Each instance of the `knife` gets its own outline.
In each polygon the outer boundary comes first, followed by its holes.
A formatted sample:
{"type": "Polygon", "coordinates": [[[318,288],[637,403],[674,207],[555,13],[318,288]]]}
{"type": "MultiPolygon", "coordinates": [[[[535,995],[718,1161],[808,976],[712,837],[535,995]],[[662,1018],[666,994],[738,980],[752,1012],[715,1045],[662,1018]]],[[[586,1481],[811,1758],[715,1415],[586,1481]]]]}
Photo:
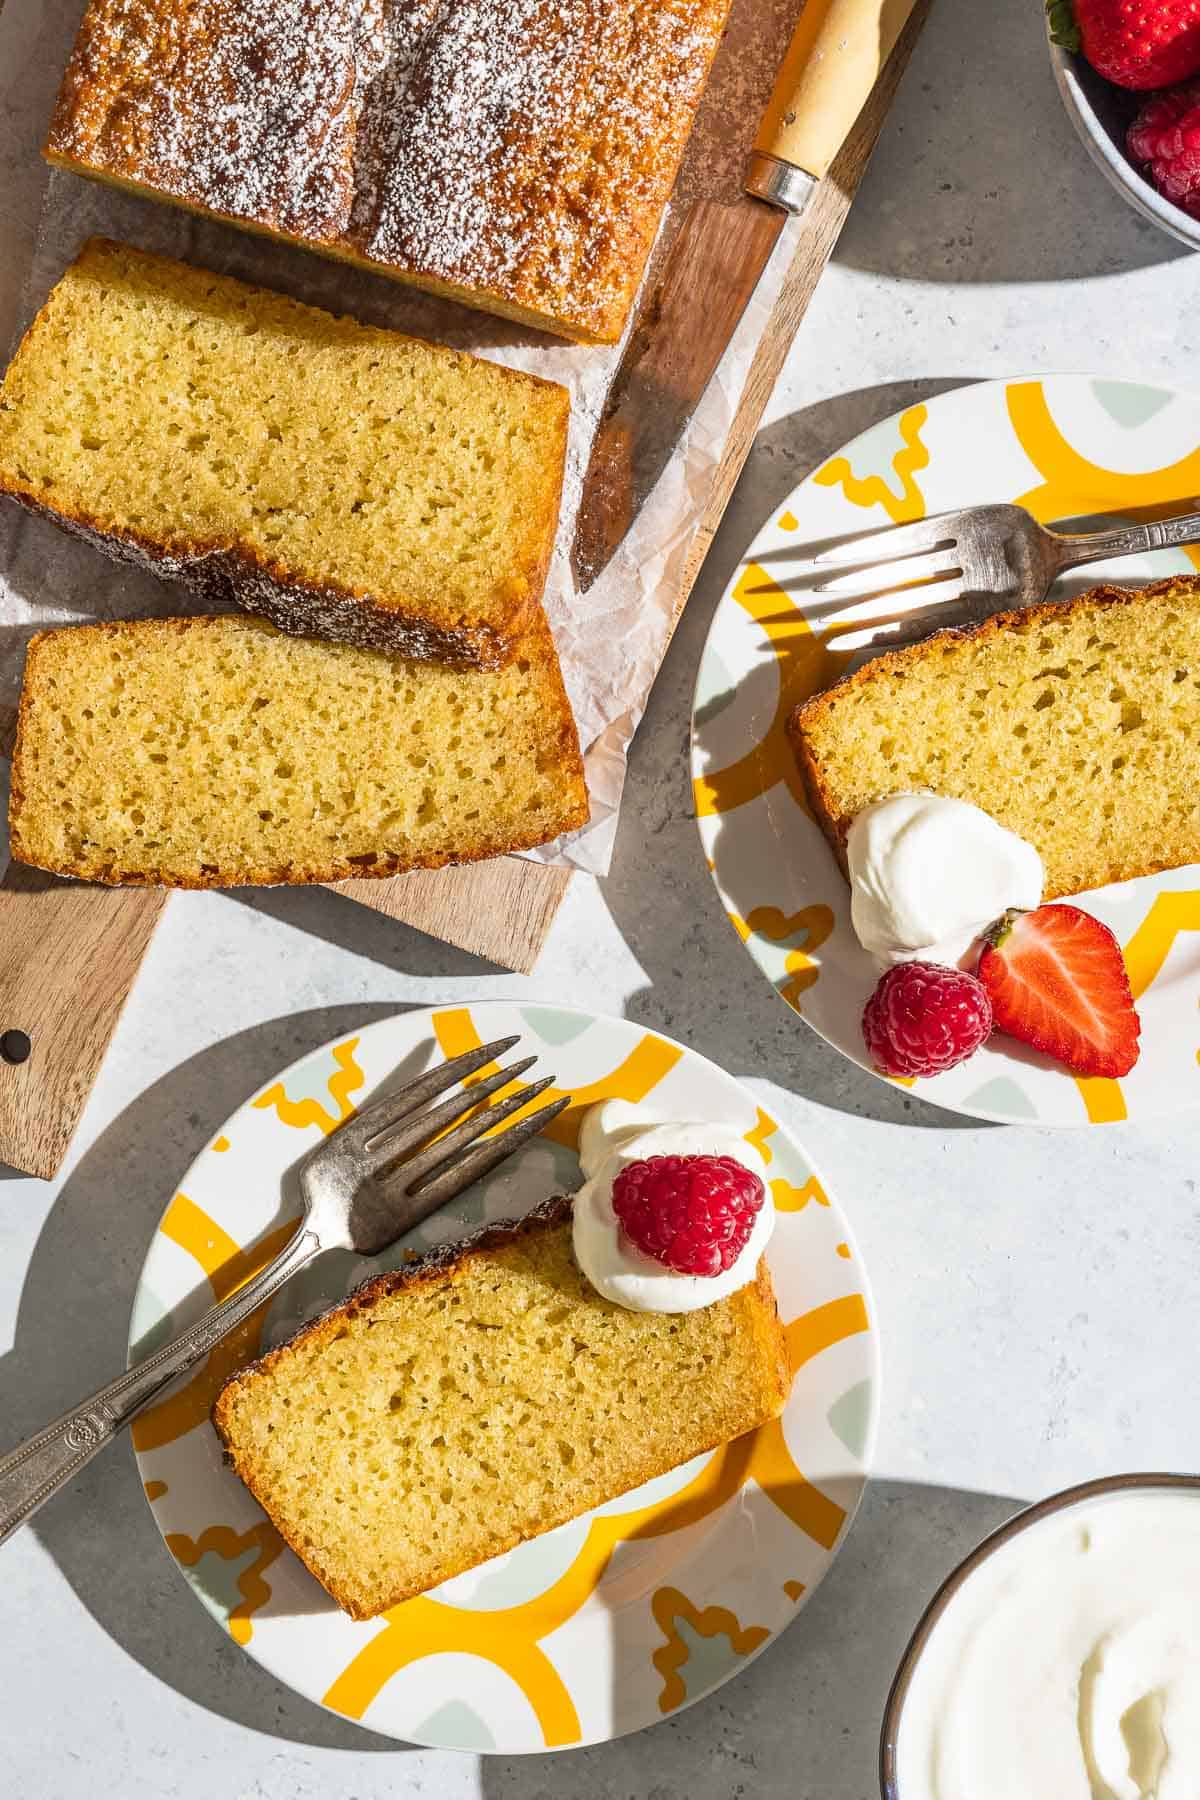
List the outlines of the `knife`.
{"type": "Polygon", "coordinates": [[[756,137],[744,179],[744,196],[732,205],[704,199],[693,204],[666,260],[660,281],[643,300],[612,385],[592,449],[576,523],[571,561],[578,589],[585,592],[605,568],[661,474],[707,386],[770,257],[788,215],[802,213],[854,125],[917,0],[806,0],[756,137]]]}

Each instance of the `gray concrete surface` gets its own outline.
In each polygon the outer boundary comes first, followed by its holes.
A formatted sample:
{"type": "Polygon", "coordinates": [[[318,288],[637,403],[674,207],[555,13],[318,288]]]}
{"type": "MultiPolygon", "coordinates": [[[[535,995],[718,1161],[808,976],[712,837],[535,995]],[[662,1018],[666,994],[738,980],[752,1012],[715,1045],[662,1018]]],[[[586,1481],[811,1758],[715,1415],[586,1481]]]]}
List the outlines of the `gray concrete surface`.
{"type": "MultiPolygon", "coordinates": [[[[1061,113],[1046,64],[1038,8],[939,0],[837,255],[805,323],[721,535],[664,670],[636,748],[614,872],[604,885],[577,879],[537,974],[525,983],[321,892],[184,897],[168,909],[60,1182],[0,1180],[0,1443],[14,1442],[119,1364],[132,1289],[151,1227],[178,1176],[221,1118],[273,1070],[336,1032],[409,1003],[524,993],[625,1013],[680,1036],[751,1083],[814,1150],[852,1218],[874,1283],[885,1345],[884,1415],[876,1479],[838,1565],[791,1630],[740,1678],[681,1717],[627,1741],[555,1758],[479,1759],[400,1748],[304,1703],[249,1662],[195,1603],[162,1551],[125,1447],[107,1456],[0,1554],[0,1792],[20,1800],[71,1800],[98,1792],[192,1800],[542,1799],[716,1800],[786,1794],[790,1800],[873,1800],[876,1731],[885,1688],[909,1628],[939,1576],[1017,1500],[1114,1468],[1196,1466],[1199,1391],[1192,1344],[1200,1217],[1195,1192],[1196,1119],[1069,1134],[974,1126],[913,1102],[837,1059],[779,1004],[737,945],[708,882],[689,813],[687,702],[709,615],[741,547],[794,482],[852,433],[910,400],[972,376],[1073,368],[1188,382],[1198,265],[1128,212],[1091,168],[1061,113]]],[[[0,20],[0,153],[32,158],[62,54],[63,8],[10,0],[0,20]]],[[[29,201],[0,184],[0,227],[17,266],[32,223],[29,201]]]]}

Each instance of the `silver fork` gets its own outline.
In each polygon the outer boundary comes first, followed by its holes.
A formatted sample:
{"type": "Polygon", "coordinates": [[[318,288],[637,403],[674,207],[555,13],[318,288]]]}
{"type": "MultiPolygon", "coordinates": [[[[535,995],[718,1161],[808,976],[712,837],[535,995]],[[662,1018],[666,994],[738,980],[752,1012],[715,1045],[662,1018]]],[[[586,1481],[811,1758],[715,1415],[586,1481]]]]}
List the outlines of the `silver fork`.
{"type": "Polygon", "coordinates": [[[504,1160],[570,1103],[563,1095],[494,1138],[475,1141],[547,1088],[555,1077],[549,1076],[488,1107],[479,1104],[536,1062],[533,1056],[496,1071],[427,1111],[425,1104],[519,1042],[511,1035],[442,1064],[351,1116],[305,1158],[298,1171],[304,1212],[292,1239],[265,1268],[181,1335],[0,1459],[0,1544],[9,1537],[178,1376],[188,1370],[298,1272],[331,1248],[376,1255],[504,1160]],[[457,1121],[462,1121],[432,1143],[429,1138],[457,1121]]]}
{"type": "Polygon", "coordinates": [[[811,595],[855,604],[839,605],[833,644],[838,650],[882,649],[911,643],[932,631],[977,625],[996,613],[1039,603],[1061,572],[1092,562],[1200,541],[1200,511],[1153,523],[1087,533],[1063,533],[1041,526],[1022,506],[996,504],[938,514],[916,523],[883,529],[831,547],[812,558],[816,568],[853,565],[853,572],[809,589],[811,595]],[[862,621],[862,629],[843,631],[841,626],[862,621]]]}

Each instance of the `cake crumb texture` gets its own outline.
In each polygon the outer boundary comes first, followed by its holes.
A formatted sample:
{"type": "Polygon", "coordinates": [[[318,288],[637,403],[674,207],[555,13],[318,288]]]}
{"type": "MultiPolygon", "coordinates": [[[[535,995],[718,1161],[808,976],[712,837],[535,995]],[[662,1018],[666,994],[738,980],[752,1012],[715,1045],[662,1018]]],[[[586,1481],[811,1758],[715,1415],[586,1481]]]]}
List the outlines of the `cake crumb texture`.
{"type": "Polygon", "coordinates": [[[101,883],[195,887],[334,881],[479,859],[547,842],[587,820],[587,803],[578,741],[548,627],[539,612],[515,659],[499,672],[461,671],[322,641],[288,637],[263,622],[235,615],[111,623],[42,632],[30,644],[19,712],[10,804],[10,839],[15,860],[101,883]]]}
{"type": "Polygon", "coordinates": [[[558,517],[570,404],[565,389],[520,372],[302,305],[282,295],[110,241],[93,238],[56,286],[27,334],[0,388],[0,488],[111,550],[192,582],[211,603],[239,603],[283,627],[484,667],[504,661],[543,590],[558,517]]]}
{"type": "Polygon", "coordinates": [[[308,0],[91,0],[65,74],[45,151],[52,162],[293,240],[571,337],[602,342],[618,339],[672,185],[729,8],[729,0],[308,0]]]}
{"type": "Polygon", "coordinates": [[[685,1316],[630,1312],[603,1299],[579,1272],[571,1252],[570,1200],[548,1201],[516,1226],[500,1226],[396,1274],[384,1275],[225,1385],[212,1415],[235,1468],[291,1546],[347,1612],[366,1619],[644,1482],[780,1413],[791,1384],[785,1345],[765,1264],[754,1283],[726,1300],[685,1316]]]}
{"type": "Polygon", "coordinates": [[[1037,848],[1045,865],[1047,899],[1075,894],[1117,881],[1200,861],[1200,577],[1173,577],[1139,590],[1099,587],[1074,599],[1003,614],[968,632],[938,634],[909,649],[884,654],[793,712],[788,728],[816,815],[843,863],[846,834],[855,815],[871,802],[905,791],[927,791],[972,802],[1037,848]]]}

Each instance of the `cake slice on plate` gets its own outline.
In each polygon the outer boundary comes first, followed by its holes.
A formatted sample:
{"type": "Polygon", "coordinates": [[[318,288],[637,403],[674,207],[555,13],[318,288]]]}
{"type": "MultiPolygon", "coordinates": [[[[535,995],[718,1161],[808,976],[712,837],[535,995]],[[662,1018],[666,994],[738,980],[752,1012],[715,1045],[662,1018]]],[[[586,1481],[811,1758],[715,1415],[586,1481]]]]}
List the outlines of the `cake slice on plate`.
{"type": "Polygon", "coordinates": [[[787,1354],[765,1262],[736,1293],[687,1314],[633,1310],[600,1296],[572,1254],[572,1201],[559,1197],[525,1217],[373,1281],[224,1386],[212,1417],[234,1468],[304,1563],[350,1616],[367,1619],[759,1425],[783,1410],[790,1384],[787,1354]]]}
{"type": "Polygon", "coordinates": [[[972,803],[1037,850],[1044,864],[1046,900],[1200,861],[1200,577],[1178,575],[1136,591],[1103,585],[1077,598],[998,615],[973,630],[938,633],[912,647],[882,655],[792,712],[789,733],[814,813],[844,869],[848,828],[863,809],[894,794],[931,793],[972,803]]]}

